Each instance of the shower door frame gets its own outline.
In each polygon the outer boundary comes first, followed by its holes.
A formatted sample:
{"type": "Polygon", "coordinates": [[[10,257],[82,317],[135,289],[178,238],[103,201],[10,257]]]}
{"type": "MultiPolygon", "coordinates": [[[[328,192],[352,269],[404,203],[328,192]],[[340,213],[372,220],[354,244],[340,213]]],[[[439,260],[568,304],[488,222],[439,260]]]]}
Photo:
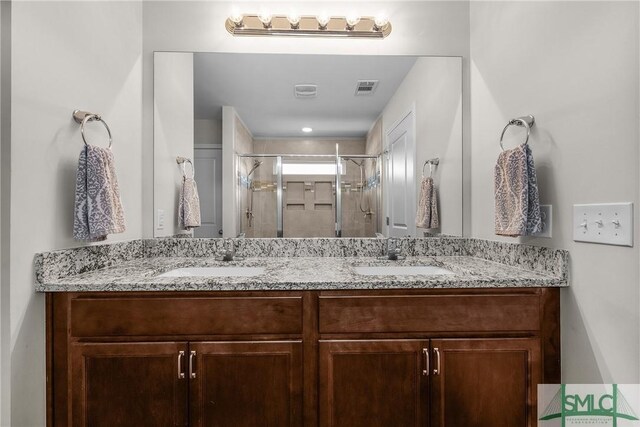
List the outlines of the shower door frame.
{"type": "MultiPolygon", "coordinates": [[[[283,211],[283,178],[282,167],[284,158],[313,158],[334,160],[336,168],[335,177],[335,233],[334,237],[342,237],[342,218],[343,214],[342,210],[341,167],[342,162],[349,158],[354,159],[372,159],[376,161],[376,166],[375,170],[377,175],[381,171],[380,167],[381,155],[368,155],[364,154],[340,155],[336,144],[336,154],[260,154],[254,153],[236,154],[238,158],[274,158],[276,163],[276,238],[282,238],[284,234],[283,211]]],[[[380,202],[378,194],[376,192],[376,213],[380,216],[380,202]]],[[[360,191],[364,191],[364,187],[360,191]]]]}

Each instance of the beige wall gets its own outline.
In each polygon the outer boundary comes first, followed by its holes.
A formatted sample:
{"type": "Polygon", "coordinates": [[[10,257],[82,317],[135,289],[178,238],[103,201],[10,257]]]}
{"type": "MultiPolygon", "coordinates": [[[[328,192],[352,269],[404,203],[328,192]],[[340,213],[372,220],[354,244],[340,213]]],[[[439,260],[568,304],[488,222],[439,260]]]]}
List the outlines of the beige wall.
{"type": "MultiPolygon", "coordinates": [[[[572,204],[634,201],[636,208],[636,227],[638,231],[639,155],[639,11],[637,2],[541,2],[471,2],[472,116],[472,234],[476,237],[494,239],[493,167],[500,150],[498,143],[500,132],[510,118],[531,113],[537,118],[530,142],[537,168],[542,203],[553,205],[553,239],[522,238],[524,243],[568,249],[571,256],[571,288],[562,291],[562,373],[564,382],[591,383],[609,382],[636,383],[640,381],[638,234],[636,230],[634,248],[572,242],[572,204]]],[[[513,146],[522,140],[515,130],[505,145],[513,146]]]]}
{"type": "Polygon", "coordinates": [[[383,138],[382,117],[379,117],[374,123],[368,133],[367,133],[365,145],[365,153],[369,155],[378,155],[382,154],[383,138]]]}
{"type": "MultiPolygon", "coordinates": [[[[111,129],[113,136],[113,149],[126,221],[127,232],[108,237],[107,242],[142,238],[142,147],[141,143],[142,31],[142,2],[28,2],[12,3],[12,80],[9,88],[12,92],[10,236],[3,233],[2,239],[10,239],[10,280],[1,285],[10,288],[10,342],[3,337],[2,345],[11,347],[11,393],[2,395],[3,405],[11,400],[10,423],[6,413],[2,415],[3,425],[17,427],[45,426],[44,294],[34,294],[34,253],[82,245],[72,239],[75,175],[79,154],[83,146],[79,127],[70,116],[76,107],[101,113],[111,129]]],[[[104,130],[94,122],[90,137],[96,144],[105,145],[104,130]]],[[[149,168],[145,186],[148,194],[153,187],[149,168]]],[[[152,150],[144,153],[152,160],[152,150]]],[[[147,224],[152,223],[148,208],[147,224]]]]}
{"type": "Polygon", "coordinates": [[[254,138],[254,153],[275,154],[285,153],[288,154],[336,154],[336,144],[338,144],[340,154],[364,154],[365,142],[363,138],[316,138],[311,137],[307,138],[254,138]]]}
{"type": "MultiPolygon", "coordinates": [[[[462,90],[462,59],[454,57],[448,58],[427,58],[419,58],[383,111],[382,119],[383,135],[387,135],[400,120],[404,118],[411,108],[415,108],[416,155],[415,159],[416,181],[416,194],[418,196],[423,164],[428,159],[439,157],[440,163],[434,172],[433,177],[439,193],[440,233],[447,235],[461,236],[463,232],[463,197],[462,90]]],[[[420,236],[424,230],[418,228],[417,232],[420,236]]]]}
{"type": "MultiPolygon", "coordinates": [[[[178,207],[179,191],[182,181],[182,168],[175,162],[178,156],[194,159],[194,130],[193,53],[156,52],[154,58],[154,207],[154,237],[172,236],[178,234],[193,234],[180,228],[178,221],[178,207]],[[164,227],[160,229],[158,223],[158,210],[164,210],[164,227]]],[[[186,173],[191,174],[190,166],[186,166],[186,173]]]]}

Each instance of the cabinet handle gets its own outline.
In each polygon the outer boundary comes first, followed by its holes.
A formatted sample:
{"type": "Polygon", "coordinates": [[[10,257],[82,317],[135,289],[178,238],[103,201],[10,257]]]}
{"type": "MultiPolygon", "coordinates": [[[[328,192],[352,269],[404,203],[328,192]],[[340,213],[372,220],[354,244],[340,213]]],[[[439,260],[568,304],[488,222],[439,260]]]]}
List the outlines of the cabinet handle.
{"type": "Polygon", "coordinates": [[[183,379],[185,378],[185,374],[183,370],[183,360],[185,353],[184,351],[179,351],[177,360],[178,372],[178,379],[183,379]]]}
{"type": "Polygon", "coordinates": [[[196,378],[196,374],[193,367],[194,359],[194,358],[196,355],[196,351],[190,351],[189,360],[189,378],[195,379],[196,378]]]}
{"type": "Polygon", "coordinates": [[[424,365],[423,370],[422,372],[423,376],[429,376],[429,367],[430,363],[429,358],[429,353],[428,348],[423,348],[422,351],[423,351],[424,359],[424,365]]]}
{"type": "Polygon", "coordinates": [[[435,375],[439,375],[441,367],[440,366],[440,355],[439,348],[435,347],[433,350],[435,354],[436,360],[436,366],[432,373],[435,375]]]}

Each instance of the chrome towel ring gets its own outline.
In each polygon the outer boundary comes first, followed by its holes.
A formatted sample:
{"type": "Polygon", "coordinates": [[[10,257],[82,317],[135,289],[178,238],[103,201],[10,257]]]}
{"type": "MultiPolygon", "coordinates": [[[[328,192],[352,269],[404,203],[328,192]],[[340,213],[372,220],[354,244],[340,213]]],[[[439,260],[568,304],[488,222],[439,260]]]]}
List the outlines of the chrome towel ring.
{"type": "Polygon", "coordinates": [[[186,166],[185,166],[187,163],[191,165],[191,172],[192,170],[191,178],[193,179],[195,176],[195,169],[192,160],[188,158],[179,156],[176,159],[177,164],[181,165],[182,167],[182,171],[183,177],[187,178],[186,170],[186,166]]]}
{"type": "Polygon", "coordinates": [[[524,144],[528,144],[529,139],[531,130],[535,123],[535,119],[533,115],[527,115],[510,120],[504,128],[500,137],[500,146],[503,152],[504,151],[503,140],[504,135],[509,126],[514,126],[525,127],[527,132],[526,138],[524,144]]]}
{"type": "Polygon", "coordinates": [[[425,177],[425,168],[428,163],[430,170],[429,178],[430,177],[432,177],[433,169],[434,166],[438,166],[439,164],[440,159],[438,158],[434,158],[432,159],[426,160],[423,165],[422,174],[423,177],[425,177]]]}
{"type": "Polygon", "coordinates": [[[109,143],[108,148],[111,149],[112,145],[112,135],[110,129],[105,121],[97,114],[79,110],[75,110],[73,113],[73,117],[75,121],[81,125],[81,134],[85,145],[89,145],[86,138],[85,133],[85,126],[87,122],[93,121],[97,121],[101,122],[104,126],[108,134],[109,143]]]}

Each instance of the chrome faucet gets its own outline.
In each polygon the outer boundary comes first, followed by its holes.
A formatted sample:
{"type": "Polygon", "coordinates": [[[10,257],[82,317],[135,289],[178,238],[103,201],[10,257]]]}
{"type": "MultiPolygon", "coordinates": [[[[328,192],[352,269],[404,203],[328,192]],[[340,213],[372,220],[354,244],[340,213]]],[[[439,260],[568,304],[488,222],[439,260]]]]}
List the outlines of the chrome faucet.
{"type": "Polygon", "coordinates": [[[401,250],[400,243],[399,239],[393,238],[387,238],[387,251],[386,258],[389,260],[396,260],[405,258],[401,254],[401,250]]]}
{"type": "Polygon", "coordinates": [[[228,262],[231,261],[239,261],[244,259],[244,258],[236,256],[236,251],[234,239],[228,238],[223,241],[223,251],[222,255],[216,258],[216,260],[228,262]]]}

